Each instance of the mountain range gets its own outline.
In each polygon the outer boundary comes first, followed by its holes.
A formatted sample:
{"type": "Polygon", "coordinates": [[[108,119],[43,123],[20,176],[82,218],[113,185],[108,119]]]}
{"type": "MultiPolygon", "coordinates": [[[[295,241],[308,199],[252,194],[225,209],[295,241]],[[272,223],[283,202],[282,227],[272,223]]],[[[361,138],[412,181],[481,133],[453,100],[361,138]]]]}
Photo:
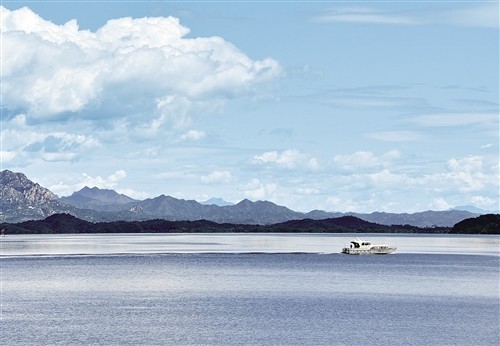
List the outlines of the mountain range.
{"type": "Polygon", "coordinates": [[[23,174],[5,170],[0,173],[0,221],[13,223],[31,220],[40,220],[57,213],[66,213],[87,221],[96,222],[123,221],[140,221],[156,219],[175,221],[183,221],[206,220],[218,223],[249,224],[262,225],[279,223],[293,220],[312,219],[318,220],[348,216],[353,216],[366,221],[386,225],[410,225],[420,227],[450,227],[465,219],[475,217],[481,214],[463,210],[429,211],[407,214],[376,212],[368,214],[331,212],[316,210],[306,213],[294,211],[286,207],[277,205],[268,201],[252,201],[245,199],[233,205],[219,199],[213,199],[202,203],[192,200],[185,200],[163,195],[143,200],[136,200],[113,190],[85,187],[69,196],[59,198],[49,190],[31,181],[23,174]]]}

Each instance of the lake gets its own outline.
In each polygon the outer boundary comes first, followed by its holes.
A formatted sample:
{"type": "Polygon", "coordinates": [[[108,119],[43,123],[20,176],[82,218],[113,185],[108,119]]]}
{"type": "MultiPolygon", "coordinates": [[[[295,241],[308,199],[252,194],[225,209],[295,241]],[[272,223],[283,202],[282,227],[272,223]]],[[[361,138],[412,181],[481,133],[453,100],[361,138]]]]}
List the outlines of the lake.
{"type": "Polygon", "coordinates": [[[359,234],[128,234],[90,235],[10,235],[1,239],[1,277],[2,291],[0,344],[5,345],[53,344],[70,345],[344,345],[380,345],[389,343],[399,345],[497,345],[499,338],[499,284],[500,236],[479,236],[359,234]],[[338,254],[353,236],[399,246],[396,254],[384,256],[350,256],[338,254]]]}

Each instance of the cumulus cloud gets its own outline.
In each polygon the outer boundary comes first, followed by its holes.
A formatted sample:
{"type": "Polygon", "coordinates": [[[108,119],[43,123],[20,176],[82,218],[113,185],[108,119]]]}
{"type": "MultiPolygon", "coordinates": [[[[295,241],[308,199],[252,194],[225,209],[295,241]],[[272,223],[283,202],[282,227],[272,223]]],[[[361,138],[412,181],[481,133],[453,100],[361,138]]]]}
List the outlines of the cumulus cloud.
{"type": "Polygon", "coordinates": [[[293,149],[289,149],[279,153],[276,151],[265,152],[265,153],[259,155],[255,155],[252,160],[252,163],[257,164],[274,164],[280,167],[291,169],[302,167],[309,169],[319,169],[319,163],[317,159],[301,152],[293,149]]]}
{"type": "Polygon", "coordinates": [[[500,202],[497,198],[497,200],[488,197],[475,195],[471,197],[470,202],[471,203],[480,207],[492,208],[498,210],[500,210],[500,206],[499,202],[500,202]]]}
{"type": "Polygon", "coordinates": [[[4,138],[3,147],[6,153],[11,153],[2,157],[10,161],[21,160],[28,162],[38,157],[45,161],[53,162],[58,161],[73,161],[79,158],[86,151],[95,149],[100,147],[102,143],[93,136],[55,131],[44,132],[42,131],[34,131],[28,128],[14,128],[8,129],[4,129],[1,133],[2,138],[4,138]]]}
{"type": "Polygon", "coordinates": [[[453,207],[453,206],[448,203],[444,198],[437,198],[433,200],[432,205],[432,209],[435,210],[447,210],[453,207]]]}
{"type": "Polygon", "coordinates": [[[497,210],[499,201],[497,192],[500,180],[498,165],[498,158],[493,158],[477,156],[454,158],[442,163],[442,170],[415,175],[398,172],[394,163],[383,168],[377,165],[378,160],[371,160],[371,155],[364,154],[357,157],[366,156],[366,162],[374,165],[368,170],[358,170],[354,173],[347,174],[339,173],[332,175],[329,181],[332,187],[323,186],[324,192],[330,196],[326,198],[325,207],[332,210],[369,212],[374,210],[407,212],[434,209],[444,210],[454,206],[470,204],[487,209],[497,210]],[[423,200],[428,202],[420,205],[423,200]]]}
{"type": "Polygon", "coordinates": [[[0,158],[2,163],[4,162],[8,162],[14,159],[16,155],[16,152],[12,151],[0,151],[0,158]]]}
{"type": "Polygon", "coordinates": [[[111,189],[115,187],[119,181],[126,177],[127,173],[123,170],[117,170],[112,174],[104,178],[100,176],[93,177],[83,172],[83,179],[78,183],[82,188],[86,186],[91,187],[95,187],[107,189],[111,189]]]}
{"type": "Polygon", "coordinates": [[[49,162],[68,161],[72,161],[76,159],[77,155],[76,153],[68,152],[63,153],[51,152],[44,152],[41,154],[41,158],[45,161],[49,162]]]}
{"type": "Polygon", "coordinates": [[[108,175],[107,181],[111,184],[115,184],[120,180],[126,177],[127,175],[127,173],[123,170],[119,170],[117,171],[109,176],[108,175]]]}
{"type": "Polygon", "coordinates": [[[272,199],[277,189],[277,185],[274,183],[262,183],[258,178],[253,178],[249,183],[242,187],[245,196],[253,200],[268,200],[272,199]]]}
{"type": "MultiPolygon", "coordinates": [[[[60,196],[66,196],[85,187],[96,187],[102,189],[113,189],[117,188],[119,181],[123,180],[127,175],[126,170],[118,170],[106,177],[96,176],[95,177],[85,173],[78,177],[74,177],[66,178],[65,181],[59,181],[58,183],[49,185],[49,189],[60,196]]],[[[127,192],[131,195],[139,196],[141,194],[128,189],[127,192]]]]}
{"type": "Polygon", "coordinates": [[[447,163],[448,172],[432,175],[433,180],[442,180],[446,178],[447,182],[446,186],[460,192],[465,193],[474,192],[483,190],[487,186],[498,186],[498,173],[492,172],[487,171],[484,166],[484,158],[479,156],[473,156],[460,159],[450,159],[447,163]]]}
{"type": "Polygon", "coordinates": [[[216,170],[207,175],[201,177],[201,181],[204,183],[226,183],[230,181],[231,181],[232,177],[231,173],[228,171],[222,171],[216,170]]]}
{"type": "Polygon", "coordinates": [[[56,25],[42,18],[27,7],[12,11],[2,7],[1,14],[1,25],[3,45],[3,100],[8,114],[24,113],[28,124],[51,120],[62,121],[81,117],[91,121],[125,117],[130,128],[143,124],[142,132],[155,132],[166,126],[189,124],[189,115],[185,112],[190,106],[215,100],[223,100],[254,92],[258,85],[279,75],[281,70],[279,63],[271,58],[252,60],[232,44],[219,37],[207,37],[187,38],[189,29],[180,24],[178,19],[173,17],[139,18],[121,18],[108,21],[105,25],[96,31],[80,30],[76,21],[72,20],[63,25],[56,25]]]}
{"type": "Polygon", "coordinates": [[[89,136],[58,132],[53,132],[51,133],[39,134],[39,140],[32,141],[26,148],[27,151],[41,149],[51,152],[55,152],[79,149],[79,148],[86,149],[100,146],[100,142],[91,136],[89,136]]]}
{"type": "Polygon", "coordinates": [[[357,186],[365,189],[382,190],[387,188],[393,190],[425,190],[432,194],[440,193],[444,194],[457,193],[475,193],[480,191],[490,193],[486,190],[499,185],[498,171],[493,168],[487,167],[486,162],[486,158],[478,156],[472,156],[458,159],[451,159],[446,162],[444,171],[432,173],[424,175],[413,176],[403,173],[396,173],[392,171],[390,167],[373,172],[364,172],[357,174],[344,175],[341,179],[344,184],[357,186]]]}
{"type": "Polygon", "coordinates": [[[253,157],[253,162],[256,163],[270,163],[278,161],[279,155],[277,151],[272,151],[270,152],[266,152],[260,155],[257,155],[253,157]]]}
{"type": "Polygon", "coordinates": [[[196,130],[189,130],[188,132],[184,133],[181,137],[182,140],[188,140],[197,141],[202,139],[206,137],[206,133],[202,131],[196,130]]]}

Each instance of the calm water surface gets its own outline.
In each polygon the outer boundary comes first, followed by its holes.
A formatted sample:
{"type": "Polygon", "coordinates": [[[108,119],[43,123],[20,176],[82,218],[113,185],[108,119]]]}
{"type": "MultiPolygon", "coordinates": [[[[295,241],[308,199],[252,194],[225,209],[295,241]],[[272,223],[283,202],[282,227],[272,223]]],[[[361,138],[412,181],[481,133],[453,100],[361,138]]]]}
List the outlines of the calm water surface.
{"type": "Polygon", "coordinates": [[[428,236],[358,235],[363,238],[398,245],[398,254],[386,256],[350,256],[337,254],[353,235],[202,235],[112,235],[8,236],[2,240],[1,275],[2,291],[0,345],[165,345],[344,345],[348,344],[363,345],[497,345],[499,338],[499,236],[428,236]]]}
{"type": "Polygon", "coordinates": [[[0,237],[0,255],[4,256],[51,255],[65,255],[86,254],[90,255],[119,254],[191,253],[288,253],[293,252],[316,253],[339,253],[343,247],[347,246],[354,236],[370,240],[374,243],[396,245],[399,253],[445,253],[489,255],[500,255],[500,236],[450,235],[426,235],[364,234],[234,234],[84,234],[44,235],[13,235],[5,237],[0,237]]]}

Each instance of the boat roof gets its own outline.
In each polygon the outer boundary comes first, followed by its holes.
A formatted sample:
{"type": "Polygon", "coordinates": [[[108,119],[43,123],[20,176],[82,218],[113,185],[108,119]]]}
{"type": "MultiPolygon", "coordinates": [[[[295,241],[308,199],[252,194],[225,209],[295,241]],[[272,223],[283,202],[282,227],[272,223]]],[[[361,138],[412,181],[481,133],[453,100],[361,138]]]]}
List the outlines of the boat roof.
{"type": "Polygon", "coordinates": [[[354,238],[353,242],[366,242],[368,241],[362,240],[360,239],[356,237],[357,238],[354,238]]]}

